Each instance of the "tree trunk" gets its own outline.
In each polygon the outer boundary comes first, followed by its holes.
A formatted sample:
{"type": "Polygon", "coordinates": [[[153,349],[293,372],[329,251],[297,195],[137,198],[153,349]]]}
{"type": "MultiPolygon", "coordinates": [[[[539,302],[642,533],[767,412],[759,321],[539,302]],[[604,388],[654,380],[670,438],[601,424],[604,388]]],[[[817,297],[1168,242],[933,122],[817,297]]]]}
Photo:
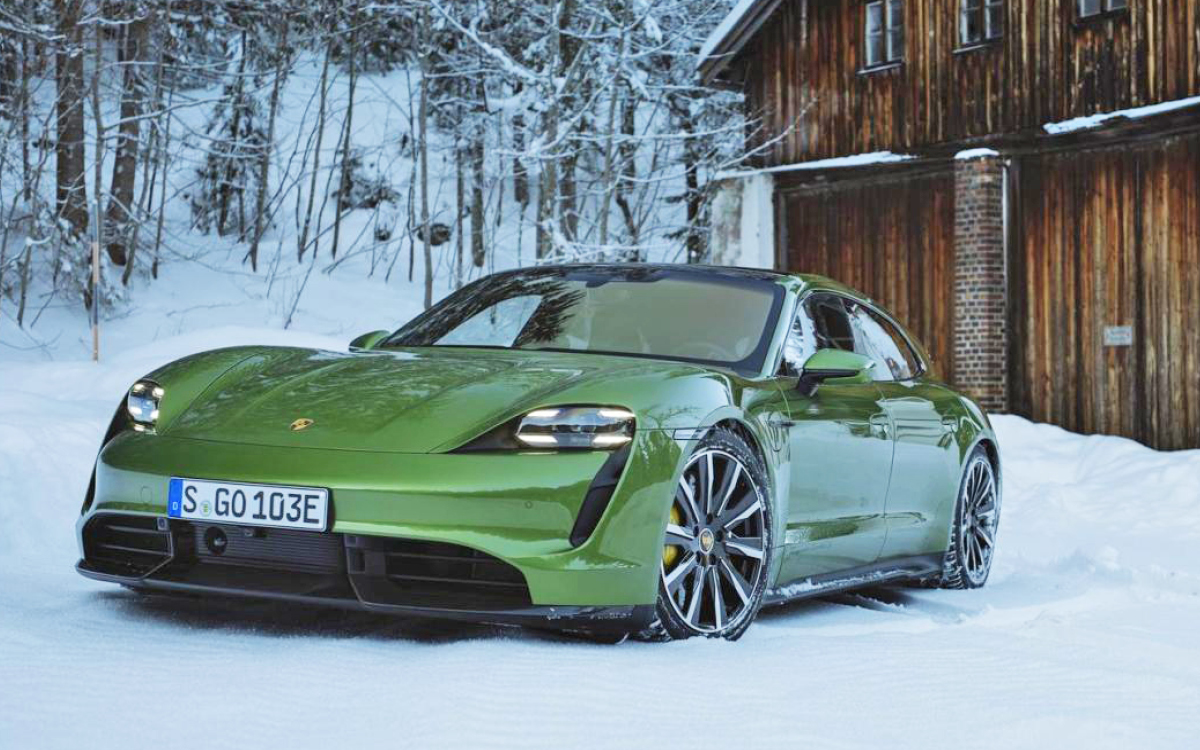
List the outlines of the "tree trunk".
{"type": "Polygon", "coordinates": [[[698,184],[698,158],[695,141],[692,137],[695,129],[689,103],[686,99],[673,95],[668,95],[668,105],[673,114],[677,130],[685,136],[683,147],[683,157],[685,176],[685,199],[687,227],[685,238],[685,246],[688,263],[695,264],[703,261],[706,249],[704,239],[698,227],[698,223],[703,205],[703,197],[698,184]]]}
{"type": "Polygon", "coordinates": [[[281,15],[282,32],[274,80],[272,86],[269,107],[267,136],[260,155],[253,235],[249,255],[252,271],[257,272],[259,247],[262,235],[266,228],[264,217],[268,187],[270,161],[274,144],[277,113],[281,86],[288,66],[289,51],[288,46],[288,38],[290,26],[284,6],[277,10],[281,15]]]}
{"type": "Polygon", "coordinates": [[[241,118],[243,111],[244,84],[246,68],[246,57],[247,33],[244,29],[241,33],[238,67],[233,96],[229,135],[231,146],[231,153],[227,159],[223,178],[218,190],[218,214],[217,231],[219,236],[224,236],[227,232],[229,208],[233,190],[233,159],[240,158],[241,146],[241,118]]]}
{"type": "MultiPolygon", "coordinates": [[[[151,272],[152,278],[158,279],[160,251],[164,229],[165,207],[168,184],[167,180],[168,160],[170,151],[172,118],[169,113],[174,101],[175,86],[171,86],[168,92],[166,108],[168,113],[165,117],[165,124],[162,128],[163,134],[159,143],[158,156],[163,172],[162,186],[159,192],[159,202],[151,272]]],[[[169,1],[167,7],[169,14],[170,8],[169,1]]]]}
{"type": "MultiPolygon", "coordinates": [[[[428,310],[432,305],[433,274],[429,204],[428,143],[427,144],[428,122],[429,77],[432,73],[429,58],[429,49],[422,49],[421,62],[421,70],[422,74],[418,117],[419,139],[421,218],[424,266],[424,307],[428,310]]],[[[429,31],[428,10],[422,8],[420,25],[424,33],[429,31]]],[[[427,44],[427,35],[422,33],[423,45],[427,44]]]]}
{"type": "Polygon", "coordinates": [[[320,150],[322,145],[327,103],[327,95],[328,91],[327,82],[333,41],[331,36],[326,42],[319,85],[319,97],[316,139],[314,149],[314,159],[303,226],[297,241],[298,261],[302,261],[305,254],[311,223],[320,164],[320,150]]]}
{"type": "Polygon", "coordinates": [[[16,86],[19,80],[19,67],[16,49],[7,45],[0,46],[0,112],[5,117],[16,109],[13,105],[15,99],[19,96],[16,86]]]}
{"type": "Polygon", "coordinates": [[[485,199],[484,192],[485,170],[486,107],[484,101],[486,93],[481,79],[476,86],[477,109],[475,121],[472,128],[471,156],[472,168],[471,249],[473,266],[481,269],[485,264],[486,252],[484,241],[485,217],[485,199]]]}
{"type": "Polygon", "coordinates": [[[550,255],[552,247],[549,226],[555,201],[554,194],[556,180],[553,160],[543,160],[538,182],[538,197],[535,240],[536,248],[536,258],[543,259],[550,255]]]}
{"type": "MultiPolygon", "coordinates": [[[[23,36],[21,45],[20,116],[21,145],[22,157],[22,188],[23,198],[27,203],[32,199],[31,176],[30,137],[29,129],[30,117],[30,98],[29,83],[34,70],[30,64],[30,58],[36,51],[36,46],[27,38],[23,36]]],[[[26,6],[27,12],[31,12],[27,1],[26,6]]]]}
{"type": "MultiPolygon", "coordinates": [[[[619,77],[612,83],[608,105],[606,131],[607,129],[601,185],[603,192],[599,214],[599,244],[602,248],[608,244],[609,231],[608,227],[612,198],[615,191],[616,129],[617,131],[616,118],[622,90],[619,77]]],[[[628,30],[623,28],[616,66],[618,70],[623,69],[628,41],[628,30]]]]}
{"type": "Polygon", "coordinates": [[[463,134],[462,129],[464,114],[464,110],[460,84],[459,91],[460,102],[457,106],[457,116],[455,126],[455,153],[456,198],[455,245],[454,278],[455,288],[459,288],[463,285],[464,241],[465,189],[463,134]]]}
{"type": "Polygon", "coordinates": [[[66,222],[72,235],[82,238],[88,227],[89,213],[85,173],[84,88],[83,29],[79,22],[84,0],[65,0],[59,4],[58,29],[61,36],[56,45],[56,128],[57,138],[55,147],[56,165],[56,209],[59,219],[66,222]]]}
{"type": "Polygon", "coordinates": [[[513,161],[513,180],[514,198],[521,207],[523,212],[530,200],[529,179],[528,172],[525,167],[521,155],[525,147],[525,120],[523,115],[518,113],[513,118],[512,124],[513,130],[513,150],[515,154],[513,161]]]}
{"type": "Polygon", "coordinates": [[[355,91],[357,80],[357,46],[358,35],[357,31],[359,10],[357,1],[353,7],[350,19],[351,30],[348,43],[349,51],[349,71],[348,104],[343,126],[341,142],[341,155],[339,189],[339,196],[335,204],[335,216],[332,242],[331,257],[336,258],[338,252],[342,212],[342,204],[348,197],[350,182],[351,154],[351,138],[354,108],[355,91]]]}
{"type": "Polygon", "coordinates": [[[628,197],[631,187],[636,184],[636,145],[635,141],[637,101],[631,86],[627,85],[622,104],[621,142],[618,150],[622,163],[621,176],[618,180],[615,190],[615,200],[622,214],[626,229],[626,241],[632,248],[623,253],[624,259],[630,262],[640,261],[640,252],[635,248],[640,242],[640,227],[628,197]]]}
{"type": "Polygon", "coordinates": [[[118,53],[118,62],[124,66],[118,134],[104,226],[107,254],[115,265],[122,266],[126,264],[129,251],[127,245],[131,232],[131,221],[135,220],[130,210],[133,205],[139,152],[140,124],[139,118],[144,110],[145,90],[141,68],[146,57],[149,25],[149,19],[143,16],[132,20],[123,27],[118,53]]]}
{"type": "MultiPolygon", "coordinates": [[[[149,217],[160,170],[163,174],[164,184],[166,179],[166,164],[162,157],[161,140],[165,50],[166,44],[164,39],[159,43],[154,76],[154,91],[150,100],[151,106],[156,114],[153,124],[149,126],[150,136],[143,152],[143,169],[141,193],[138,199],[139,217],[149,217]]],[[[128,259],[122,277],[122,285],[128,286],[134,267],[143,220],[139,218],[134,224],[128,259]]],[[[169,34],[169,20],[171,16],[171,0],[166,0],[165,7],[157,17],[157,27],[165,38],[169,34]]],[[[154,253],[154,265],[157,266],[157,247],[154,253]]],[[[147,34],[147,45],[153,44],[147,34]]]]}

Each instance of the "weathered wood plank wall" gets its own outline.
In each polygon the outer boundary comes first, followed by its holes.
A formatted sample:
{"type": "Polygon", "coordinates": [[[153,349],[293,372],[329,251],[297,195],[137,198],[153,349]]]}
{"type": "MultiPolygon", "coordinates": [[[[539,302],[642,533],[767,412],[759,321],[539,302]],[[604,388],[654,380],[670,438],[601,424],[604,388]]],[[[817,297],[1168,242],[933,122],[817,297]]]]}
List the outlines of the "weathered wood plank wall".
{"type": "Polygon", "coordinates": [[[906,56],[901,66],[863,74],[863,0],[787,0],[743,51],[734,67],[741,72],[749,112],[766,114],[761,140],[792,130],[763,155],[764,164],[774,165],[880,150],[900,151],[995,134],[1038,130],[1044,123],[1200,95],[1200,0],[1131,0],[1128,12],[1080,22],[1075,15],[1076,0],[1007,0],[1005,33],[997,43],[959,50],[957,0],[906,0],[906,56]]]}
{"type": "Polygon", "coordinates": [[[868,294],[894,315],[927,349],[937,370],[946,378],[952,378],[954,274],[954,178],[952,166],[933,172],[827,185],[814,189],[781,185],[776,205],[781,267],[792,271],[825,275],[868,294]]]}
{"type": "Polygon", "coordinates": [[[1023,157],[1019,162],[1016,224],[1019,232],[1010,263],[1010,406],[1015,412],[1077,431],[1112,433],[1134,438],[1160,449],[1200,446],[1200,133],[1137,145],[1023,157]],[[1105,326],[1133,326],[1133,346],[1104,346],[1105,326]]]}

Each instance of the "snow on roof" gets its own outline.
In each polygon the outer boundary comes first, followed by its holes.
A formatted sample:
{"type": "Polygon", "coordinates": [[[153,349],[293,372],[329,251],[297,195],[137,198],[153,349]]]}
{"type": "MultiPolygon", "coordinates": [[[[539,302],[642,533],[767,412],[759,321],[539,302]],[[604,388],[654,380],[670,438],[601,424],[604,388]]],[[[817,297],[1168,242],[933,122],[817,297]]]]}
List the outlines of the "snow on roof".
{"type": "Polygon", "coordinates": [[[959,152],[955,156],[955,160],[968,160],[977,158],[992,157],[1000,156],[999,152],[990,148],[976,148],[959,152]]]}
{"type": "Polygon", "coordinates": [[[738,26],[753,7],[762,0],[740,0],[737,4],[712,32],[701,47],[698,58],[700,62],[712,56],[715,50],[734,28],[738,26]]]}
{"type": "Polygon", "coordinates": [[[867,153],[823,159],[754,170],[732,170],[718,173],[714,179],[740,178],[761,174],[771,174],[798,171],[834,169],[907,161],[918,157],[908,154],[898,154],[887,150],[867,153]]]}
{"type": "Polygon", "coordinates": [[[1052,134],[1063,134],[1097,127],[1109,120],[1123,117],[1131,119],[1137,119],[1192,106],[1200,105],[1200,96],[1188,98],[1141,107],[1075,118],[1060,122],[1048,123],[1043,126],[1046,132],[1052,134]]]}

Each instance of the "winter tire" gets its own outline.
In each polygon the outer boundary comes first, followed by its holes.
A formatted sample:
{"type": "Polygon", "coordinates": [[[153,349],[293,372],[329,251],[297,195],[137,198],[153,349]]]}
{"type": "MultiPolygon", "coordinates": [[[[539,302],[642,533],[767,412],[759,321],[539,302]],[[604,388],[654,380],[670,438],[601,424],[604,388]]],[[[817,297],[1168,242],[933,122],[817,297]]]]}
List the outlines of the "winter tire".
{"type": "Polygon", "coordinates": [[[703,439],[687,463],[677,485],[664,535],[656,622],[650,634],[663,638],[681,639],[696,636],[732,639],[740,637],[759,611],[764,593],[771,559],[771,529],[772,507],[765,470],[761,461],[741,436],[727,429],[714,429],[703,439]]]}
{"type": "Polygon", "coordinates": [[[966,464],[959,488],[949,546],[944,563],[941,587],[952,589],[968,589],[981,587],[987,582],[993,558],[1001,504],[1000,488],[992,463],[983,447],[976,447],[966,464]]]}

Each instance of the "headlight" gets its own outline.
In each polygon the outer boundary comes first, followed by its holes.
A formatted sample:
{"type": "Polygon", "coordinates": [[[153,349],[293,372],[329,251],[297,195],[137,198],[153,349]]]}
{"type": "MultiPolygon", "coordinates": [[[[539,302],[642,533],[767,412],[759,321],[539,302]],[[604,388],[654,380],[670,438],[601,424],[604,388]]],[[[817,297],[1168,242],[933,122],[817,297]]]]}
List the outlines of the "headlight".
{"type": "Polygon", "coordinates": [[[548,448],[611,449],[619,447],[631,441],[634,433],[635,417],[629,410],[615,407],[595,407],[567,406],[537,409],[527,414],[521,419],[516,435],[518,442],[531,447],[548,448]]]}
{"type": "Polygon", "coordinates": [[[135,430],[142,431],[154,428],[158,419],[161,400],[165,393],[162,387],[151,381],[143,380],[134,384],[127,397],[126,408],[135,430]]]}

